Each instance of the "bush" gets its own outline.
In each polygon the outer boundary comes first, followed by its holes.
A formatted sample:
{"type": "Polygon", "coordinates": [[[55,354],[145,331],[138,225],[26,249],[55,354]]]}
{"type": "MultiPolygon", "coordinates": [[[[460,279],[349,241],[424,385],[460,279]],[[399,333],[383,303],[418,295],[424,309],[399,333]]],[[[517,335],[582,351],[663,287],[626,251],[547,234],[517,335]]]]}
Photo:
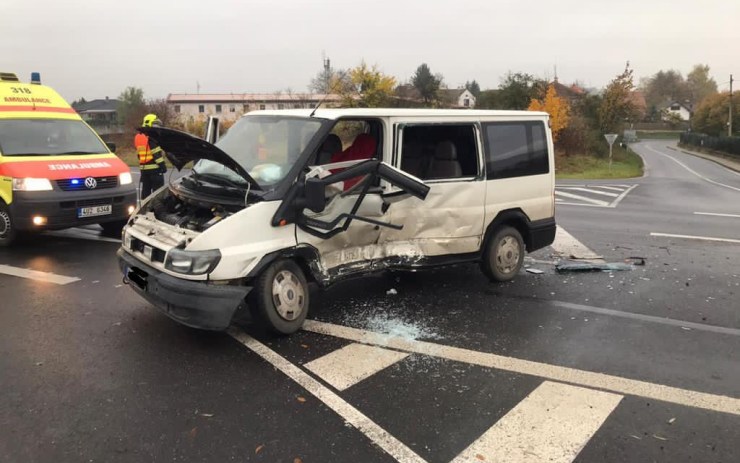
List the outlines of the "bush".
{"type": "Polygon", "coordinates": [[[716,137],[695,133],[682,133],[680,137],[680,144],[685,145],[694,146],[702,148],[722,152],[734,156],[740,157],[740,137],[716,137]]]}

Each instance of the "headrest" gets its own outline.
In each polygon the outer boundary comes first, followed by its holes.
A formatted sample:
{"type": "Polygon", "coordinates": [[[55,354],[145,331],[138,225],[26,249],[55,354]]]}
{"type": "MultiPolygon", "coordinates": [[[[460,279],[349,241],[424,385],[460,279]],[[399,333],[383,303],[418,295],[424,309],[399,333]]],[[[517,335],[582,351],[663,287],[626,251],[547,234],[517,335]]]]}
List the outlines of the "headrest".
{"type": "Polygon", "coordinates": [[[341,152],[343,147],[340,138],[335,134],[329,134],[326,139],[323,143],[321,147],[320,152],[332,154],[336,153],[341,152]]]}
{"type": "Polygon", "coordinates": [[[449,141],[444,141],[437,144],[435,151],[435,159],[442,160],[457,160],[457,153],[455,145],[449,141]]]}

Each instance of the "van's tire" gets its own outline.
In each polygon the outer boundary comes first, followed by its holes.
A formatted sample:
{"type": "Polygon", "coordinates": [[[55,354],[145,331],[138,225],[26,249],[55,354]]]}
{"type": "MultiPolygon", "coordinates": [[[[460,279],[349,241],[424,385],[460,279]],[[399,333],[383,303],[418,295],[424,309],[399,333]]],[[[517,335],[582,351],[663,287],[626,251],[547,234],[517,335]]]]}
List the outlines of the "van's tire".
{"type": "Polygon", "coordinates": [[[481,267],[483,272],[491,281],[504,282],[512,280],[519,272],[523,265],[525,250],[524,242],[520,233],[516,228],[509,226],[504,226],[494,231],[494,232],[487,241],[482,258],[481,267]]]}
{"type": "Polygon", "coordinates": [[[11,245],[17,237],[17,231],[14,226],[10,212],[5,203],[0,200],[0,247],[6,247],[11,245]]]}
{"type": "Polygon", "coordinates": [[[127,224],[127,220],[120,220],[118,221],[101,223],[99,224],[103,230],[103,235],[110,237],[118,237],[120,238],[123,227],[127,224]]]}
{"type": "Polygon", "coordinates": [[[247,300],[254,318],[262,328],[279,335],[289,335],[299,330],[306,318],[309,307],[309,289],[307,280],[300,266],[294,261],[287,259],[280,259],[269,265],[260,275],[255,282],[254,287],[247,300]]]}

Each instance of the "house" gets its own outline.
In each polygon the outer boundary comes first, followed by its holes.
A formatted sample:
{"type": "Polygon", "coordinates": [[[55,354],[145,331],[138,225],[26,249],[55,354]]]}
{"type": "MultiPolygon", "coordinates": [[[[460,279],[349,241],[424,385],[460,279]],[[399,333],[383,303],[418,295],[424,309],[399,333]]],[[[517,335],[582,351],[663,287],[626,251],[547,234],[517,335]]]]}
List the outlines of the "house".
{"type": "Polygon", "coordinates": [[[475,108],[476,98],[469,90],[463,88],[457,89],[440,89],[439,91],[440,99],[448,103],[451,107],[466,108],[475,108]]]}
{"type": "MultiPolygon", "coordinates": [[[[437,95],[440,101],[445,107],[454,108],[475,108],[476,97],[468,90],[464,88],[454,89],[445,89],[439,89],[437,95]]],[[[397,106],[420,107],[424,106],[423,98],[420,93],[414,86],[408,84],[404,84],[398,86],[395,90],[395,102],[397,106]]]]}
{"type": "Polygon", "coordinates": [[[677,115],[681,121],[689,121],[691,117],[692,113],[691,108],[687,104],[681,103],[677,101],[673,101],[664,106],[660,108],[660,112],[664,121],[669,121],[677,115]]]}
{"type": "Polygon", "coordinates": [[[121,131],[118,124],[117,109],[119,104],[119,100],[106,97],[103,99],[98,99],[76,103],[73,103],[72,107],[81,117],[87,123],[100,134],[117,133],[121,131]]]}
{"type": "Polygon", "coordinates": [[[234,120],[242,115],[255,110],[297,109],[314,108],[320,101],[325,106],[336,106],[341,104],[341,96],[333,94],[312,94],[281,92],[275,93],[241,93],[219,94],[169,94],[166,101],[180,120],[211,116],[217,116],[224,120],[234,120]]]}

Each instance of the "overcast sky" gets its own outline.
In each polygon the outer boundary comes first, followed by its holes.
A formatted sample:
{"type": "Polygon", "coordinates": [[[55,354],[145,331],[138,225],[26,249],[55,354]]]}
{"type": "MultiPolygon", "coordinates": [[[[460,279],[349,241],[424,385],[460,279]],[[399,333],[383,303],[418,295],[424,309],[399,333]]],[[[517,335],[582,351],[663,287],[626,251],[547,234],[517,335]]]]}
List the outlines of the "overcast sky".
{"type": "Polygon", "coordinates": [[[696,62],[708,64],[721,89],[726,89],[730,72],[740,81],[740,0],[461,0],[451,1],[429,0],[242,0],[0,0],[0,70],[18,73],[22,80],[28,80],[31,71],[41,71],[43,82],[55,87],[66,99],[116,97],[127,86],[143,87],[146,97],[164,97],[169,93],[194,92],[199,81],[201,93],[305,91],[311,78],[320,70],[324,51],[336,69],[355,66],[363,59],[403,82],[409,79],[418,65],[424,61],[453,88],[475,78],[483,88],[495,88],[508,70],[552,78],[555,65],[561,83],[577,80],[590,87],[602,87],[630,61],[638,78],[670,67],[686,74],[696,62]]]}

